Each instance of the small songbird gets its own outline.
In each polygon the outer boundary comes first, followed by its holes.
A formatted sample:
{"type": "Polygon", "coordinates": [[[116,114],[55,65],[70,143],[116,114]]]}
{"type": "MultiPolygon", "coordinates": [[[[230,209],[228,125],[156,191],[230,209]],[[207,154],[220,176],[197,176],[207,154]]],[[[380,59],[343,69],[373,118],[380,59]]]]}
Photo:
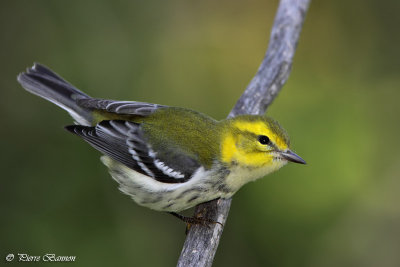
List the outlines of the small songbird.
{"type": "Polygon", "coordinates": [[[93,98],[80,91],[45,66],[37,64],[18,75],[18,81],[26,90],[43,98],[66,110],[77,123],[64,128],[80,137],[103,154],[101,160],[108,168],[111,175],[119,184],[120,190],[131,197],[138,204],[155,210],[169,212],[177,216],[176,212],[190,208],[200,203],[219,198],[229,198],[245,184],[277,170],[289,162],[305,164],[304,160],[289,149],[289,137],[283,128],[273,119],[265,116],[249,115],[242,115],[232,118],[218,121],[204,114],[188,109],[141,102],[107,100],[93,98]]]}

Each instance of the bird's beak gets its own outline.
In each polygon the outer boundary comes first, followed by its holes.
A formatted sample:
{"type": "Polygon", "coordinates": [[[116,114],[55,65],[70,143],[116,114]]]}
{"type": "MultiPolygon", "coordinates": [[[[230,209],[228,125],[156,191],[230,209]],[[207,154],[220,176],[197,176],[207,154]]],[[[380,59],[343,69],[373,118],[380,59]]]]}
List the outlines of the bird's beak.
{"type": "Polygon", "coordinates": [[[288,151],[282,152],[280,153],[283,158],[289,161],[296,163],[302,164],[306,164],[305,160],[304,160],[299,156],[292,151],[290,150],[286,150],[288,151]]]}

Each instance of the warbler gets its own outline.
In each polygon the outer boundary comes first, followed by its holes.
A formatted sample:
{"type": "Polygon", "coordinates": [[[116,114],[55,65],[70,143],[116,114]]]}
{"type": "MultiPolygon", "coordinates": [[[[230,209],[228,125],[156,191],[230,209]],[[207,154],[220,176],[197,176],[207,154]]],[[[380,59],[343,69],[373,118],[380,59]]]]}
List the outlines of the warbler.
{"type": "Polygon", "coordinates": [[[136,203],[154,210],[170,212],[174,214],[204,202],[219,198],[229,198],[245,184],[277,170],[289,162],[304,164],[307,163],[289,148],[289,138],[285,130],[274,120],[268,116],[243,115],[218,121],[204,114],[188,109],[134,101],[118,101],[93,98],[80,91],[48,68],[36,62],[30,69],[18,75],[18,81],[26,90],[47,100],[66,110],[77,124],[64,127],[70,132],[80,137],[103,154],[101,161],[107,166],[112,177],[117,181],[122,192],[132,197],[136,203]]]}

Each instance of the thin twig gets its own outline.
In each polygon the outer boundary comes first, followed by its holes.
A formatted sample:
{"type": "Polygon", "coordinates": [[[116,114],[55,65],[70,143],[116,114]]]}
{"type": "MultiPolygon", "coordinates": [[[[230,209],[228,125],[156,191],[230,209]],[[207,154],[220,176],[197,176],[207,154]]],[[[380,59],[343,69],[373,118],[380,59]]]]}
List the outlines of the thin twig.
{"type": "MultiPolygon", "coordinates": [[[[309,4],[310,0],[281,0],[276,15],[271,33],[269,45],[265,56],[256,74],[230,113],[228,117],[233,117],[240,114],[264,114],[267,108],[277,95],[288,78],[291,68],[300,33],[309,4]]],[[[220,224],[215,224],[208,227],[197,225],[192,226],[186,238],[177,266],[181,267],[185,266],[211,266],[222,234],[223,228],[220,224]]],[[[195,216],[201,215],[203,218],[207,218],[221,223],[225,226],[231,203],[231,199],[220,199],[201,204],[196,207],[195,216]]]]}

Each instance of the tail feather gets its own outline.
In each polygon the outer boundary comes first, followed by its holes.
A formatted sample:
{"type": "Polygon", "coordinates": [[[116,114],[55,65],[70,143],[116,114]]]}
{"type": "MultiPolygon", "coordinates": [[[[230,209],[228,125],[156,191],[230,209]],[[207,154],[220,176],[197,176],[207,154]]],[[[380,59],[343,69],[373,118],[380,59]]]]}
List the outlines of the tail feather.
{"type": "Polygon", "coordinates": [[[25,72],[19,74],[17,80],[26,90],[47,100],[59,106],[69,112],[70,115],[75,119],[77,123],[90,126],[93,119],[90,110],[78,105],[77,101],[81,99],[88,99],[90,97],[77,89],[58,75],[43,65],[36,63],[25,72]]]}

